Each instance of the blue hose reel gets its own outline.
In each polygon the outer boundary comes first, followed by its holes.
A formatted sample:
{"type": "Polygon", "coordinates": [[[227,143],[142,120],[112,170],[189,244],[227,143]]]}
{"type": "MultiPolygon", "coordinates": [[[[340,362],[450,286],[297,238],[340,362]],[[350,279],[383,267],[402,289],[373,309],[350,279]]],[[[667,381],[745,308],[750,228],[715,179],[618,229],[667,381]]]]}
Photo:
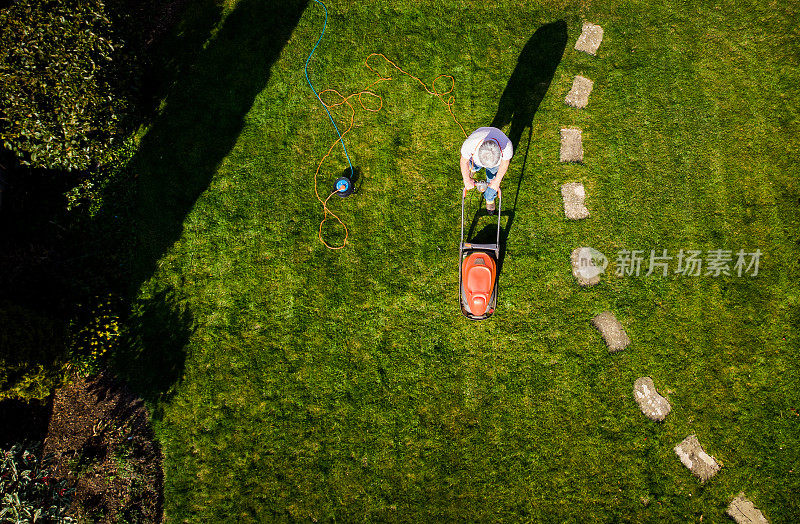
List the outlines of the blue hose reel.
{"type": "Polygon", "coordinates": [[[345,176],[340,176],[334,183],[333,187],[333,191],[340,197],[345,197],[349,196],[353,193],[354,189],[354,185],[352,181],[349,177],[345,176]]]}

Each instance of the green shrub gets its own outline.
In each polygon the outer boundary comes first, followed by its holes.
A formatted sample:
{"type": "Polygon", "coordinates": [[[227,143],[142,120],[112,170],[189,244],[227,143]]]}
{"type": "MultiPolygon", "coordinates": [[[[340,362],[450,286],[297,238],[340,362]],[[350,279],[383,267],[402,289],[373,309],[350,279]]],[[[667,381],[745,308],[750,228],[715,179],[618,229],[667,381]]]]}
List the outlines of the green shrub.
{"type": "Polygon", "coordinates": [[[119,73],[124,70],[123,42],[115,33],[102,0],[18,0],[0,13],[0,141],[4,148],[14,153],[23,165],[62,170],[85,169],[97,163],[120,133],[129,99],[129,90],[119,73]]]}
{"type": "Polygon", "coordinates": [[[79,211],[90,217],[96,217],[105,204],[114,203],[116,211],[121,211],[129,202],[129,194],[124,194],[130,191],[129,177],[130,173],[128,166],[137,149],[139,137],[135,135],[130,135],[119,141],[102,159],[103,167],[92,171],[82,178],[78,184],[65,193],[66,201],[66,210],[71,211],[79,211]]]}
{"type": "Polygon", "coordinates": [[[41,445],[37,445],[30,449],[18,444],[7,451],[0,450],[0,523],[56,522],[61,523],[75,522],[73,519],[64,515],[69,505],[71,496],[74,491],[65,480],[56,479],[52,477],[51,467],[53,463],[53,454],[48,454],[39,459],[41,445]]]}
{"type": "Polygon", "coordinates": [[[82,375],[86,376],[97,373],[102,369],[108,356],[117,344],[120,333],[120,318],[117,312],[119,305],[112,295],[104,297],[95,297],[92,305],[86,307],[79,305],[80,312],[77,319],[73,321],[70,331],[69,341],[70,351],[70,367],[82,375]]]}
{"type": "Polygon", "coordinates": [[[8,398],[18,398],[24,400],[47,398],[54,387],[58,385],[66,374],[68,366],[65,329],[61,323],[16,305],[0,303],[0,400],[8,398]]]}

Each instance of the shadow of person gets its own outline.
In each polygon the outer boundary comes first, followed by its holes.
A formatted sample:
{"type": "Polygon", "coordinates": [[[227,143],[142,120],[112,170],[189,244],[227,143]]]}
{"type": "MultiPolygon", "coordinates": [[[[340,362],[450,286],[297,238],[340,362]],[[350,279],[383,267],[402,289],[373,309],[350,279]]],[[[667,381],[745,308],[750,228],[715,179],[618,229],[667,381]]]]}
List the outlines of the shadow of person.
{"type": "Polygon", "coordinates": [[[502,94],[491,126],[502,129],[509,126],[506,133],[513,145],[516,158],[521,153],[520,144],[524,130],[528,127],[528,135],[523,155],[522,162],[513,199],[508,210],[509,221],[504,232],[506,237],[511,227],[515,214],[519,192],[525,172],[532,133],[531,125],[534,117],[551,84],[556,69],[562,58],[567,42],[567,26],[565,21],[561,20],[539,27],[522,49],[516,66],[502,94]]]}
{"type": "Polygon", "coordinates": [[[523,130],[531,125],[533,118],[549,88],[556,69],[563,55],[567,40],[567,27],[565,21],[560,20],[541,27],[535,32],[522,49],[516,66],[499,101],[498,108],[491,125],[492,127],[503,128],[510,124],[510,128],[506,134],[517,151],[523,130]]]}

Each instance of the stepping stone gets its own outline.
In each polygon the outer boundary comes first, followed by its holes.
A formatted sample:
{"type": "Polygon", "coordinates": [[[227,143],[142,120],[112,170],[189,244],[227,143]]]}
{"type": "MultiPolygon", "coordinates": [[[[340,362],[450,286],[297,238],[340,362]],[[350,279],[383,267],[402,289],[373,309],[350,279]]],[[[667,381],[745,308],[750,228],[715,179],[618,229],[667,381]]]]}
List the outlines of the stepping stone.
{"type": "Polygon", "coordinates": [[[727,514],[734,519],[737,524],[767,524],[768,522],[760,510],[757,509],[752,502],[745,498],[744,493],[740,493],[737,497],[733,499],[726,511],[727,514]]]}
{"type": "Polygon", "coordinates": [[[582,133],[581,129],[568,128],[562,128],[561,133],[560,162],[583,162],[582,133]]]}
{"type": "Polygon", "coordinates": [[[575,48],[576,50],[585,52],[592,55],[596,55],[597,50],[602,42],[603,34],[603,30],[601,26],[589,23],[583,23],[582,32],[576,43],[575,48]]]}
{"type": "Polygon", "coordinates": [[[590,216],[588,209],[584,206],[585,192],[583,184],[575,182],[564,184],[560,187],[564,205],[564,211],[567,218],[573,220],[577,220],[586,218],[590,216]]]}
{"type": "Polygon", "coordinates": [[[635,399],[641,410],[649,419],[660,422],[664,420],[667,415],[671,410],[671,405],[666,399],[657,392],[653,380],[649,377],[641,377],[635,381],[633,390],[635,399]]]}
{"type": "Polygon", "coordinates": [[[593,87],[593,81],[578,74],[574,79],[572,87],[565,99],[565,103],[570,106],[578,108],[585,108],[588,103],[588,99],[593,87]]]}
{"type": "Polygon", "coordinates": [[[721,467],[714,458],[706,453],[700,445],[696,435],[690,435],[674,448],[674,450],[684,465],[697,477],[704,483],[711,478],[719,471],[721,467]]]}
{"type": "Polygon", "coordinates": [[[588,247],[580,247],[572,250],[571,257],[572,273],[580,285],[584,287],[593,286],[600,282],[600,274],[604,272],[608,262],[604,255],[598,251],[588,247]]]}
{"type": "Polygon", "coordinates": [[[629,345],[631,341],[624,330],[622,325],[611,312],[606,311],[593,318],[592,323],[600,332],[607,346],[610,353],[620,351],[629,345]]]}

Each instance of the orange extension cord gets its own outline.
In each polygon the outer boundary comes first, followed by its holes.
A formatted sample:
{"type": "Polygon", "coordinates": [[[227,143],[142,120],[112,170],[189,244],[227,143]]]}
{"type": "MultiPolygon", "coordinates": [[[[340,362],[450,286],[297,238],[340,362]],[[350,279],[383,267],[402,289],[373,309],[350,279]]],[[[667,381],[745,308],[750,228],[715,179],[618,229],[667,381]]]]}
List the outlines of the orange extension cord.
{"type": "Polygon", "coordinates": [[[322,165],[340,141],[343,145],[344,137],[353,129],[356,109],[351,101],[356,96],[362,109],[374,113],[380,111],[383,106],[383,98],[371,90],[380,83],[394,79],[393,77],[385,76],[368,63],[372,57],[379,57],[396,70],[420,84],[428,94],[438,97],[447,108],[454,122],[458,125],[466,138],[467,134],[453,112],[455,81],[454,76],[442,74],[433,79],[430,88],[419,78],[409,73],[400,67],[393,61],[381,53],[371,53],[364,61],[365,67],[379,78],[361,90],[345,96],[335,89],[325,89],[319,93],[319,99],[328,110],[344,105],[350,109],[350,125],[330,147],[318,164],[314,177],[314,189],[316,197],[323,207],[324,215],[319,227],[319,239],[328,249],[339,250],[346,246],[349,233],[346,224],[328,206],[328,200],[339,191],[335,190],[323,200],[318,191],[318,178],[322,165]],[[345,235],[341,246],[332,246],[324,240],[322,231],[325,222],[333,218],[343,227],[345,235]],[[437,91],[436,82],[441,78],[446,78],[450,80],[450,88],[445,91],[437,91]],[[379,104],[377,108],[368,107],[364,101],[364,96],[377,98],[379,104]],[[338,97],[338,101],[329,103],[322,100],[322,96],[327,93],[332,93],[338,97]]]}

